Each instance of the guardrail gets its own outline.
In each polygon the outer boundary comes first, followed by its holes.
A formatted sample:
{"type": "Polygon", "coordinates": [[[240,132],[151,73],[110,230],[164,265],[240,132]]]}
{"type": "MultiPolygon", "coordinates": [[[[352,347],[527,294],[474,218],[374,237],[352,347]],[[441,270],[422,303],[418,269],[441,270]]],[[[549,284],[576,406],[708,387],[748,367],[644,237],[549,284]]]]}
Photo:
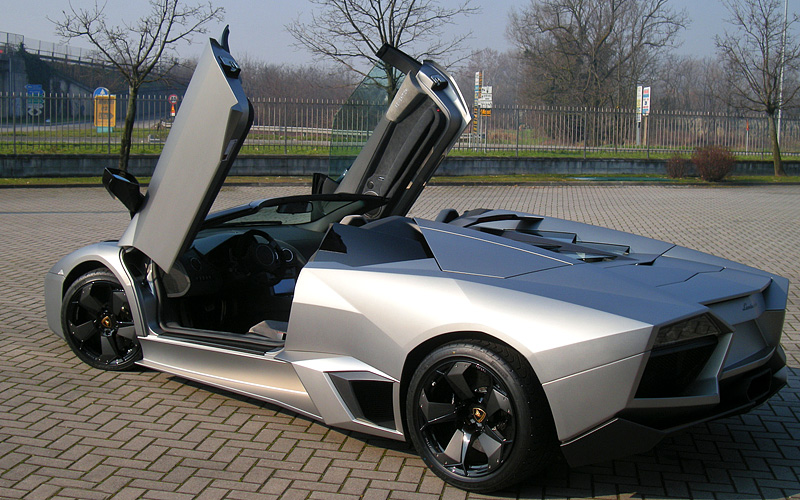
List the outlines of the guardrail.
{"type": "MultiPolygon", "coordinates": [[[[456,154],[479,154],[492,152],[522,156],[570,151],[574,154],[603,153],[610,155],[625,153],[658,154],[690,153],[697,147],[711,144],[725,146],[740,155],[771,156],[771,148],[767,118],[762,115],[740,115],[687,112],[654,112],[638,124],[634,110],[609,109],[508,106],[492,108],[491,116],[481,116],[477,124],[461,137],[455,146],[456,154]]],[[[95,100],[89,95],[32,95],[0,93],[0,154],[36,154],[59,153],[116,154],[126,109],[126,95],[118,96],[112,110],[114,116],[95,116],[95,100]]],[[[338,154],[346,154],[366,142],[381,107],[372,103],[348,103],[320,100],[254,99],[255,118],[253,127],[240,154],[307,154],[328,155],[334,143],[338,154]]],[[[139,96],[132,148],[134,154],[160,153],[173,121],[171,105],[164,96],[139,96]]],[[[782,152],[788,155],[800,155],[800,119],[783,119],[782,152]]]]}
{"type": "Polygon", "coordinates": [[[35,39],[18,34],[0,31],[0,44],[14,51],[24,49],[27,53],[36,55],[43,59],[54,61],[61,61],[76,64],[84,64],[105,66],[109,66],[108,62],[98,50],[94,49],[87,49],[71,46],[67,44],[43,41],[35,39]]]}

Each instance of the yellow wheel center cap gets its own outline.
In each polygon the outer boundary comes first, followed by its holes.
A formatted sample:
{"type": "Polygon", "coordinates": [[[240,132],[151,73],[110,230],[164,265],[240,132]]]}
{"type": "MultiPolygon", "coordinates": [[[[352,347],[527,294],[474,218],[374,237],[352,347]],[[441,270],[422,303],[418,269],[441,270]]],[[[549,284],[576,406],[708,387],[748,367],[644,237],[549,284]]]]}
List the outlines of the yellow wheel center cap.
{"type": "Polygon", "coordinates": [[[109,316],[105,316],[101,321],[102,326],[106,328],[111,328],[112,326],[112,321],[110,317],[109,316]]]}
{"type": "Polygon", "coordinates": [[[482,423],[485,419],[487,415],[486,411],[480,407],[476,407],[472,409],[472,413],[473,417],[477,423],[482,423]]]}

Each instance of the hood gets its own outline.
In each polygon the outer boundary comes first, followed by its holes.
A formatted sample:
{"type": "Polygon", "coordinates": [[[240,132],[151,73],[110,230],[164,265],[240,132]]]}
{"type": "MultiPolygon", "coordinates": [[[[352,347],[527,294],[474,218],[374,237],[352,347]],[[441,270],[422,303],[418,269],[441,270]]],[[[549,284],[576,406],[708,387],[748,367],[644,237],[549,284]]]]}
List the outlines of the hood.
{"type": "Polygon", "coordinates": [[[119,242],[120,246],[135,247],[148,256],[165,271],[169,271],[178,256],[189,247],[198,229],[208,212],[236,155],[252,123],[252,109],[242,89],[238,65],[227,49],[227,36],[223,35],[223,45],[212,39],[205,47],[157,164],[147,193],[132,212],[131,222],[119,242]]]}
{"type": "Polygon", "coordinates": [[[608,304],[640,302],[642,312],[653,308],[646,304],[658,303],[677,308],[706,306],[762,294],[778,279],[775,297],[767,297],[767,308],[780,308],[781,289],[786,289],[781,278],[720,258],[675,246],[669,243],[627,233],[581,223],[502,210],[474,210],[448,223],[416,221],[442,271],[498,278],[511,278],[542,288],[542,294],[600,309],[616,307],[608,304]]]}

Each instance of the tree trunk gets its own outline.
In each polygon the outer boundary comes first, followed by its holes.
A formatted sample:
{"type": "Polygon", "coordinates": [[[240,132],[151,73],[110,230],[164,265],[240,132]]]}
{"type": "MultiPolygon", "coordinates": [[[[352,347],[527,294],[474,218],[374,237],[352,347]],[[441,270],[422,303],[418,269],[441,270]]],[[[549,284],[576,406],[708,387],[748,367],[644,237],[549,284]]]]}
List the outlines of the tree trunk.
{"type": "Polygon", "coordinates": [[[129,85],[129,93],[127,103],[127,107],[123,131],[120,148],[119,157],[118,168],[123,171],[127,171],[132,141],[132,135],[136,113],[136,109],[138,93],[138,88],[129,85]]]}
{"type": "Polygon", "coordinates": [[[384,67],[387,79],[387,87],[388,103],[391,104],[398,90],[399,90],[394,67],[384,63],[384,67]]]}
{"type": "Polygon", "coordinates": [[[774,172],[774,176],[785,176],[786,174],[783,168],[779,143],[777,133],[776,118],[774,113],[772,114],[768,114],[769,132],[772,145],[774,172]]]}

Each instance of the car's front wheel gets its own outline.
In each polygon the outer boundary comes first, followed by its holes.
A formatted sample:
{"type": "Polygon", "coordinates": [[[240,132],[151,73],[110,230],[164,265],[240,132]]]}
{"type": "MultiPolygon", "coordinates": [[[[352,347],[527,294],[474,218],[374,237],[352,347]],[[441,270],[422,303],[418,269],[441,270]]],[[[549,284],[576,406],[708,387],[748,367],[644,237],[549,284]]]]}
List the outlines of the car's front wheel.
{"type": "Polygon", "coordinates": [[[519,354],[505,346],[489,342],[475,341],[446,344],[436,349],[424,358],[410,381],[406,409],[407,424],[412,442],[428,466],[445,481],[465,490],[488,491],[504,488],[529,477],[543,468],[552,455],[554,437],[552,421],[543,391],[529,366],[519,354]]]}
{"type": "Polygon", "coordinates": [[[105,269],[93,271],[83,275],[70,286],[66,293],[62,306],[62,325],[66,340],[70,347],[81,360],[96,368],[115,371],[129,369],[141,356],[141,348],[138,342],[128,300],[120,282],[113,273],[105,269]]]}

